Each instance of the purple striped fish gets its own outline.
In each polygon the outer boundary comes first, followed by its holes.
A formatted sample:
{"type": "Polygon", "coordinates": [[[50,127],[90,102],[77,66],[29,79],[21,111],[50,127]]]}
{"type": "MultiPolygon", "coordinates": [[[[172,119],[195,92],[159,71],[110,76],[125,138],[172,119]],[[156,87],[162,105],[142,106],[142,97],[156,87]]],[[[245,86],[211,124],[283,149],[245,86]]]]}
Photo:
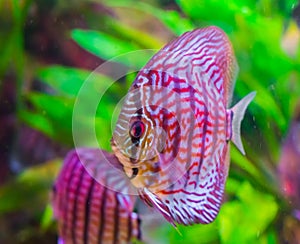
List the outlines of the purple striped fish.
{"type": "Polygon", "coordinates": [[[55,216],[58,222],[59,238],[59,243],[73,243],[84,243],[95,244],[103,243],[107,244],[128,243],[135,239],[140,239],[141,234],[140,229],[140,221],[137,213],[133,212],[134,198],[128,195],[114,191],[99,183],[99,181],[107,185],[115,183],[124,189],[128,188],[128,182],[122,178],[116,176],[115,170],[110,167],[112,165],[120,170],[120,165],[115,156],[106,152],[95,149],[82,148],[70,152],[67,156],[59,175],[53,187],[52,202],[55,216]],[[90,175],[87,168],[84,166],[89,166],[95,173],[98,169],[98,175],[90,175]]]}
{"type": "Polygon", "coordinates": [[[118,119],[111,143],[114,151],[131,181],[138,189],[140,195],[148,205],[152,206],[159,210],[168,221],[175,225],[177,223],[187,225],[198,223],[210,223],[217,217],[222,200],[230,161],[229,144],[230,139],[244,155],[245,154],[240,136],[240,126],[247,106],[255,96],[255,92],[250,93],[232,108],[228,108],[230,104],[238,68],[231,44],[225,33],[217,27],[209,27],[185,33],[162,48],[145,66],[138,74],[131,87],[126,97],[118,119]]]}

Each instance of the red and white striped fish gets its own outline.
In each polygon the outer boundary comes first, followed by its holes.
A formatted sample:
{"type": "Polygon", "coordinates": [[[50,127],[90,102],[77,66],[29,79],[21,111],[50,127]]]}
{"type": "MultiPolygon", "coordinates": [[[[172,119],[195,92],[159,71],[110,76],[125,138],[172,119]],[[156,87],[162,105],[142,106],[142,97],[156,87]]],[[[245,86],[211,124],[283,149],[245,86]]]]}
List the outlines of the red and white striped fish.
{"type": "Polygon", "coordinates": [[[255,92],[250,93],[232,108],[227,108],[230,104],[238,68],[231,44],[225,33],[217,27],[208,27],[187,32],[168,44],[155,55],[138,74],[126,97],[116,125],[112,140],[112,148],[132,182],[138,189],[140,195],[149,205],[158,209],[169,222],[187,225],[198,223],[210,223],[216,218],[222,201],[230,160],[229,151],[230,139],[244,155],[243,147],[240,136],[240,125],[248,105],[255,96],[255,92]]]}
{"type": "Polygon", "coordinates": [[[55,216],[58,222],[59,235],[59,239],[58,243],[63,244],[87,243],[91,244],[96,243],[114,244],[119,243],[130,243],[135,239],[140,239],[141,234],[140,229],[140,221],[137,213],[133,212],[134,198],[128,195],[114,191],[100,184],[95,178],[109,185],[115,183],[124,188],[128,188],[128,181],[116,176],[115,171],[111,168],[109,164],[113,165],[117,168],[120,168],[120,164],[114,155],[108,153],[103,151],[99,155],[99,149],[95,149],[81,148],[70,152],[65,159],[64,164],[57,179],[53,188],[52,201],[55,216]],[[98,175],[91,176],[88,172],[85,166],[88,164],[99,171],[98,175]],[[98,157],[103,154],[103,158],[98,157]]]}

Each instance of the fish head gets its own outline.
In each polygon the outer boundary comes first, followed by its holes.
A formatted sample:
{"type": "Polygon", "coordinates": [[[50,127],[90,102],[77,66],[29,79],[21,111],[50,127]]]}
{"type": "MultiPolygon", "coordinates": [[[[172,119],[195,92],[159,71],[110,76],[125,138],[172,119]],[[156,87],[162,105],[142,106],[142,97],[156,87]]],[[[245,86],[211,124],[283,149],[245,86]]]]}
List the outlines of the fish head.
{"type": "Polygon", "coordinates": [[[124,171],[130,179],[132,184],[138,188],[147,188],[154,192],[161,190],[174,182],[174,177],[180,178],[178,173],[182,171],[177,169],[178,164],[175,161],[180,143],[181,133],[180,124],[176,117],[176,112],[169,108],[168,104],[164,104],[166,96],[171,97],[170,91],[166,91],[166,88],[154,86],[142,86],[130,90],[124,101],[113,135],[111,142],[112,148],[116,156],[123,166],[124,171]],[[172,133],[169,132],[172,128],[172,133]]]}

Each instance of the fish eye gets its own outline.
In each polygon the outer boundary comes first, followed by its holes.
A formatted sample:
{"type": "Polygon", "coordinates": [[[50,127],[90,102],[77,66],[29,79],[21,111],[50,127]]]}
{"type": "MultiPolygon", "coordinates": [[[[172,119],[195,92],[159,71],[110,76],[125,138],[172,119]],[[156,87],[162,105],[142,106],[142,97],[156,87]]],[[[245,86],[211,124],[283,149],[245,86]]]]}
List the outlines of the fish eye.
{"type": "Polygon", "coordinates": [[[130,136],[136,139],[140,138],[143,135],[145,131],[145,126],[143,122],[139,121],[135,121],[132,125],[130,129],[130,136]]]}
{"type": "Polygon", "coordinates": [[[129,178],[131,179],[135,178],[138,174],[138,168],[132,168],[132,176],[129,178]]]}

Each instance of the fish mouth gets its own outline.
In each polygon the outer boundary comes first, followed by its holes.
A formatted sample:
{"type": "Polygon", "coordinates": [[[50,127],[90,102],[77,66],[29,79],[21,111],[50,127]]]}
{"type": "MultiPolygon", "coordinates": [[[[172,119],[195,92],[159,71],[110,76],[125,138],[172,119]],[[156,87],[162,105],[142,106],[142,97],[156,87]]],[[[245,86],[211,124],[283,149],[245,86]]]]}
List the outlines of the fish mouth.
{"type": "Polygon", "coordinates": [[[134,167],[136,168],[126,167],[122,167],[124,168],[124,172],[125,172],[127,176],[130,180],[135,178],[138,174],[139,171],[138,168],[134,167]]]}

